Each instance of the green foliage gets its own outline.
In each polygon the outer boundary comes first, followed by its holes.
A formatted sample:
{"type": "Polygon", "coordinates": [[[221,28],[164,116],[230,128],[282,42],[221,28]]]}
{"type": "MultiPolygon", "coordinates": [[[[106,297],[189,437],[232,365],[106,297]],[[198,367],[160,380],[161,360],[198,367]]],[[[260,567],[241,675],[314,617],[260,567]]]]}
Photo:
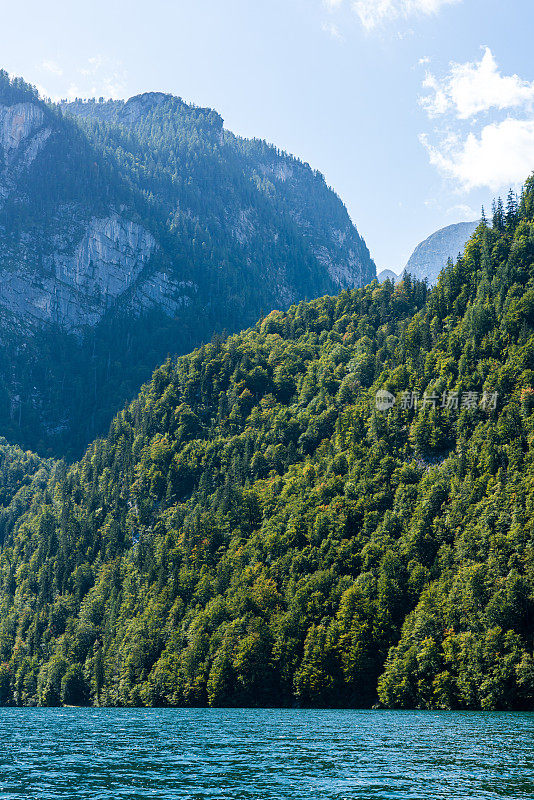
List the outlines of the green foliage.
{"type": "Polygon", "coordinates": [[[378,701],[391,707],[534,709],[533,615],[534,611],[534,403],[534,339],[529,298],[534,289],[534,182],[530,181],[512,217],[496,209],[493,226],[482,223],[458,263],[449,265],[432,291],[408,277],[397,287],[388,282],[272,313],[250,330],[210,344],[159,368],[134,402],[115,418],[107,438],[95,442],[69,471],[54,467],[47,482],[33,487],[30,501],[11,527],[0,558],[0,698],[7,703],[90,703],[128,705],[255,705],[370,706],[378,701]],[[388,412],[377,412],[373,397],[378,390],[437,398],[436,402],[397,403],[388,412]],[[472,393],[498,393],[497,405],[469,402],[472,393]],[[458,409],[441,398],[459,395],[458,409]]]}

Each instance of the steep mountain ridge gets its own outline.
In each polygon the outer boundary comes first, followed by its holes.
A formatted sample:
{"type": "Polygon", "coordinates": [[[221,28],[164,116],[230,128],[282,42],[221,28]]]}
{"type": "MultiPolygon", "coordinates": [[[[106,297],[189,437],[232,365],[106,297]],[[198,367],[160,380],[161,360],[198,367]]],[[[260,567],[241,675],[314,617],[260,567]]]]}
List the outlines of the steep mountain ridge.
{"type": "MultiPolygon", "coordinates": [[[[158,174],[151,183],[141,181],[142,188],[153,193],[164,202],[166,212],[173,215],[175,224],[179,216],[192,217],[206,225],[208,230],[220,226],[222,217],[240,246],[245,249],[260,222],[261,214],[269,215],[273,206],[296,226],[313,255],[325,269],[337,290],[362,285],[376,274],[372,269],[368,250],[338,198],[327,188],[323,177],[305,164],[261,140],[243,140],[224,129],[222,117],[212,110],[188,105],[178,98],[160,93],[147,93],[122,101],[64,103],[61,107],[64,113],[91,122],[105,123],[122,131],[127,130],[132,137],[127,141],[116,131],[116,137],[128,154],[148,166],[156,153],[165,176],[158,174]],[[218,212],[205,220],[198,213],[198,188],[193,197],[182,191],[183,176],[179,174],[184,165],[183,150],[188,150],[188,143],[183,144],[184,131],[202,132],[207,147],[203,155],[209,160],[219,154],[223,157],[214,172],[218,185],[212,186],[213,176],[206,176],[204,165],[200,175],[194,170],[195,177],[203,192],[217,199],[212,206],[218,212]],[[152,144],[149,152],[145,149],[155,127],[172,145],[152,144]],[[236,190],[248,195],[247,203],[236,204],[236,190]],[[170,175],[174,189],[163,185],[170,175]],[[258,191],[253,202],[251,195],[252,186],[258,191]],[[183,140],[176,149],[176,136],[183,140]]],[[[276,240],[275,224],[271,236],[276,240]]]]}
{"type": "Polygon", "coordinates": [[[328,188],[319,173],[262,142],[241,141],[225,130],[221,116],[209,109],[199,109],[169,95],[150,93],[123,102],[63,104],[59,107],[42,102],[33,88],[0,72],[0,431],[13,441],[41,452],[72,456],[106,428],[113,415],[169,352],[184,352],[218,332],[236,330],[252,323],[265,310],[285,308],[302,297],[318,296],[369,282],[375,275],[374,263],[339,198],[328,188]]]}

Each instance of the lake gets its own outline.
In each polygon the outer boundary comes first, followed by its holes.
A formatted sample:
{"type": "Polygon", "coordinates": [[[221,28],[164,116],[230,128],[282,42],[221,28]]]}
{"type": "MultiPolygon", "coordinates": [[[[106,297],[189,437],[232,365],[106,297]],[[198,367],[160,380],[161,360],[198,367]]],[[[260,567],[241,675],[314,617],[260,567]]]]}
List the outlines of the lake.
{"type": "Polygon", "coordinates": [[[0,709],[0,798],[70,798],[112,799],[131,798],[235,800],[336,799],[468,800],[475,798],[534,798],[534,714],[360,711],[274,710],[0,709]]]}

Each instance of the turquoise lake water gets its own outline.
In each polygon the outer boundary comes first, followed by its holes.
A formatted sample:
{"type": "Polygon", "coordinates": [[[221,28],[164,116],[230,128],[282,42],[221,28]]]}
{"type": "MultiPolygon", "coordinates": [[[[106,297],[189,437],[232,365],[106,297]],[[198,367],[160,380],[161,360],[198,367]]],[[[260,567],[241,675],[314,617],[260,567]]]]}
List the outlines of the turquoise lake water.
{"type": "Polygon", "coordinates": [[[235,800],[342,799],[389,800],[465,800],[475,798],[534,798],[534,714],[356,711],[255,710],[0,709],[0,798],[73,798],[109,799],[133,798],[235,800]]]}

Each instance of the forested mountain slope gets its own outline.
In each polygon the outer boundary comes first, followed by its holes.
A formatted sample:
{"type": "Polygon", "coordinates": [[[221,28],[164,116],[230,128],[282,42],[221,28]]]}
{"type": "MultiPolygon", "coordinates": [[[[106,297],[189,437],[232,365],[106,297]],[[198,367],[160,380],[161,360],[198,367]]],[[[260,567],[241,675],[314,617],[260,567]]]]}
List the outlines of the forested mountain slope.
{"type": "Polygon", "coordinates": [[[59,107],[42,102],[33,88],[0,72],[0,434],[38,452],[78,456],[93,437],[106,431],[113,416],[170,353],[182,353],[211,338],[214,332],[235,331],[254,323],[262,312],[286,308],[293,302],[368,283],[376,275],[375,265],[341,201],[312,168],[264,143],[238,139],[225,130],[217,112],[191,106],[169,95],[150,93],[119,103],[76,103],[59,107]]]}
{"type": "Polygon", "coordinates": [[[534,181],[529,181],[520,203],[497,204],[491,226],[482,221],[461,259],[445,271],[432,291],[408,278],[395,287],[391,281],[271,313],[252,330],[206,346],[159,368],[135,401],[116,417],[107,438],[96,442],[64,476],[57,468],[44,489],[37,488],[8,535],[0,557],[0,698],[3,703],[34,704],[82,703],[187,705],[280,704],[409,707],[434,708],[534,708],[533,616],[534,606],[534,181]]]}
{"type": "Polygon", "coordinates": [[[8,444],[4,439],[0,439],[0,547],[12,531],[20,516],[26,512],[36,493],[45,488],[53,473],[56,480],[65,471],[64,466],[52,460],[44,460],[30,452],[25,452],[15,446],[8,444]]]}

